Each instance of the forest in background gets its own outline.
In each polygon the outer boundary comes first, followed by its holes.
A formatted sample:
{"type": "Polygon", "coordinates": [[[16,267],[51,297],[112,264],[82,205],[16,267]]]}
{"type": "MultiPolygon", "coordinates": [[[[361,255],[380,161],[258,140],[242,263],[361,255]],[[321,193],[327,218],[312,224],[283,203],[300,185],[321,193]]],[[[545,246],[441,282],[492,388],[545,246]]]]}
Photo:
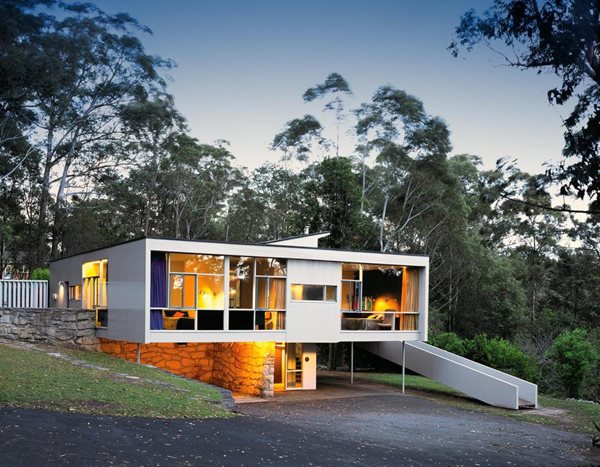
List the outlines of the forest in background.
{"type": "MultiPolygon", "coordinates": [[[[430,335],[438,345],[538,381],[543,390],[600,401],[600,371],[597,356],[600,351],[600,216],[597,212],[597,135],[593,146],[595,115],[589,115],[599,89],[576,106],[565,135],[567,162],[542,174],[526,174],[509,158],[500,159],[494,170],[485,170],[477,155],[452,153],[450,129],[441,116],[429,115],[423,102],[408,91],[384,84],[359,108],[347,108],[346,99],[353,91],[344,76],[334,73],[298,92],[299,100],[322,103],[322,114],[307,114],[283,123],[268,149],[280,153],[279,163],[265,163],[252,171],[238,165],[225,140],[208,143],[194,140],[164,81],[172,62],[146,53],[140,38],[149,30],[127,14],[110,15],[90,4],[64,4],[49,0],[3,0],[0,7],[0,271],[22,278],[56,258],[142,236],[255,242],[320,231],[332,232],[321,246],[429,255],[431,263],[430,294],[430,335]],[[340,135],[355,139],[354,153],[340,154],[340,135]],[[578,198],[591,203],[588,213],[576,213],[570,207],[578,198]]],[[[503,34],[520,34],[519,28],[495,28],[490,35],[489,25],[467,13],[458,28],[453,50],[474,47],[482,38],[504,40],[503,34]]],[[[529,13],[510,10],[506,17],[524,24],[529,13]]],[[[569,74],[573,88],[550,98],[569,100],[578,85],[569,74]]],[[[494,2],[498,8],[523,2],[494,2]]],[[[492,19],[501,25],[503,9],[492,19]]]]}

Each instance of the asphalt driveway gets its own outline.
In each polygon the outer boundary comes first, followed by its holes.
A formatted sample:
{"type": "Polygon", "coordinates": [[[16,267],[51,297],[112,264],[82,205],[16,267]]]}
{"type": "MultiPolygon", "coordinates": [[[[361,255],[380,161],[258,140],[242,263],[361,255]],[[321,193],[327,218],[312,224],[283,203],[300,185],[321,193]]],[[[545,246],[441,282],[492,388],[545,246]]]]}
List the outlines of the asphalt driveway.
{"type": "Polygon", "coordinates": [[[600,460],[591,457],[589,437],[491,415],[453,408],[446,405],[392,391],[373,392],[369,395],[347,395],[343,397],[279,398],[271,402],[249,403],[238,405],[243,416],[217,420],[164,420],[137,418],[104,417],[7,408],[0,408],[0,466],[69,464],[74,465],[247,465],[372,465],[376,466],[423,465],[596,465],[600,460]]]}

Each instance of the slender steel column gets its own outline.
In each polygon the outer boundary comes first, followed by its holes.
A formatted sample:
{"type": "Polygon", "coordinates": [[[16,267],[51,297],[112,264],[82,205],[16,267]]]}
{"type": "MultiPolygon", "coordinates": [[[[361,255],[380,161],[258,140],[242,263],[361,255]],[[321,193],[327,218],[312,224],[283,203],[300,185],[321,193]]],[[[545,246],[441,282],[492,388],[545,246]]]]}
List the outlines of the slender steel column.
{"type": "Polygon", "coordinates": [[[404,395],[405,391],[405,341],[402,341],[402,392],[404,395]]]}
{"type": "Polygon", "coordinates": [[[351,342],[351,384],[353,384],[354,378],[354,344],[355,343],[351,342]]]}

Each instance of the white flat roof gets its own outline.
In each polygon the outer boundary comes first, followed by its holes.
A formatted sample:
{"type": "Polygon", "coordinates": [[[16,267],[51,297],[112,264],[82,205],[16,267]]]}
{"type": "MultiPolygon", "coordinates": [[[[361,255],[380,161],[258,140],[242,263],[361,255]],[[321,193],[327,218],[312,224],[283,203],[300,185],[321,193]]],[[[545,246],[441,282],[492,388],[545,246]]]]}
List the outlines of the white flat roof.
{"type": "Polygon", "coordinates": [[[317,248],[270,244],[247,244],[164,239],[146,238],[149,250],[184,253],[199,253],[219,255],[240,256],[273,257],[292,259],[337,262],[378,264],[389,265],[399,265],[425,267],[429,264],[428,256],[396,254],[362,251],[357,251],[317,248]]]}
{"type": "Polygon", "coordinates": [[[289,259],[353,263],[412,266],[425,267],[429,266],[429,257],[422,255],[414,255],[351,250],[333,249],[267,243],[257,244],[196,240],[145,237],[76,254],[63,258],[56,259],[50,262],[60,261],[64,259],[106,250],[138,241],[145,241],[148,250],[183,253],[238,256],[275,257],[289,259]]]}

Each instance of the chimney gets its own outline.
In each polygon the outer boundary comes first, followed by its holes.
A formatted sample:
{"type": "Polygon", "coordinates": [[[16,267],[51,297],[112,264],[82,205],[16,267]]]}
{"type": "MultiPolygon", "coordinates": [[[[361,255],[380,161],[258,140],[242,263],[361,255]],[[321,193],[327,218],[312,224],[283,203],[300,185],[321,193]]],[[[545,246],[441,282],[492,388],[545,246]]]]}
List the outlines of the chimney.
{"type": "Polygon", "coordinates": [[[309,235],[310,231],[310,226],[306,225],[308,226],[305,226],[304,231],[304,235],[309,235]]]}

